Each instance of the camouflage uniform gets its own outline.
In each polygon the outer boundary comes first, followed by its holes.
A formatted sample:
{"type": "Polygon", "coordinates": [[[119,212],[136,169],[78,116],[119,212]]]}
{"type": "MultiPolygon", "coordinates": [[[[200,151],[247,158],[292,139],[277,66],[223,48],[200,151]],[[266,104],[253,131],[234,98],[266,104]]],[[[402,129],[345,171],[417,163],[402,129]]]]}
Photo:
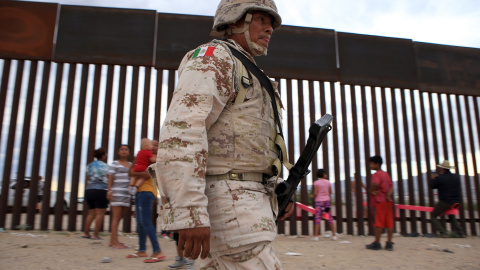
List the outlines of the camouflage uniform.
{"type": "MultiPolygon", "coordinates": [[[[277,203],[273,194],[274,184],[283,179],[267,176],[272,175],[272,164],[278,157],[278,152],[274,142],[276,134],[275,125],[270,97],[256,77],[249,74],[239,60],[233,57],[226,41],[214,40],[187,53],[180,64],[178,82],[164,123],[161,130],[157,162],[155,166],[163,206],[160,212],[160,226],[166,230],[175,230],[191,228],[210,227],[210,257],[203,261],[204,269],[230,269],[234,266],[249,269],[281,269],[271,244],[277,234],[275,224],[277,203]],[[237,95],[244,99],[238,103],[237,95]],[[242,89],[247,92],[239,95],[242,89]]],[[[272,82],[274,87],[278,106],[282,108],[276,82],[272,82]]],[[[252,57],[239,45],[230,40],[237,49],[254,61],[252,57]]]]}

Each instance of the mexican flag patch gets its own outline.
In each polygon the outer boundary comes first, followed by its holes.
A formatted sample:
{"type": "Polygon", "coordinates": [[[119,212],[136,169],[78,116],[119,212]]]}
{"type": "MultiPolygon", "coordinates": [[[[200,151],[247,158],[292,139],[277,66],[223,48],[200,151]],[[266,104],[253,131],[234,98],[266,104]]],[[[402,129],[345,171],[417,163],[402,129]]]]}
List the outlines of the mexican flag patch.
{"type": "Polygon", "coordinates": [[[192,58],[193,59],[197,57],[207,56],[211,56],[213,53],[215,49],[215,47],[211,47],[212,46],[208,47],[204,47],[198,48],[195,50],[193,55],[192,58]]]}

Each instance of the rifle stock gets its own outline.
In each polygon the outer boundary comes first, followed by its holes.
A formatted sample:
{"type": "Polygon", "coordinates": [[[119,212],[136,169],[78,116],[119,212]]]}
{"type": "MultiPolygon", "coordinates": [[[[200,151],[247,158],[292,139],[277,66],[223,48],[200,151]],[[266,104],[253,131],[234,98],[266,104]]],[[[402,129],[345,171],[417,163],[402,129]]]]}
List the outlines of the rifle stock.
{"type": "Polygon", "coordinates": [[[286,208],[297,188],[302,178],[306,177],[310,172],[309,167],[319,148],[325,137],[332,128],[330,124],[334,117],[330,114],[326,114],[320,118],[320,119],[313,123],[309,129],[309,136],[306,145],[299,158],[292,168],[290,169],[288,178],[277,186],[275,190],[276,195],[277,195],[279,211],[277,219],[283,216],[286,208]]]}

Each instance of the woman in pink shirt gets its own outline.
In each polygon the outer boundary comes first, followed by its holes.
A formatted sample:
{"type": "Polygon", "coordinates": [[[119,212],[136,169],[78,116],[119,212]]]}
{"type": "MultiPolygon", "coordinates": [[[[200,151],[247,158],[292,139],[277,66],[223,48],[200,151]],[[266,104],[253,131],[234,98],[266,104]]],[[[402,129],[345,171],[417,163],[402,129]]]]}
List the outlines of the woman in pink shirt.
{"type": "Polygon", "coordinates": [[[333,218],[330,212],[331,207],[330,198],[332,191],[330,183],[328,179],[328,174],[326,170],[322,169],[317,171],[317,175],[318,179],[313,183],[314,190],[312,196],[315,202],[315,210],[316,208],[315,221],[314,236],[313,241],[318,241],[318,237],[320,228],[320,222],[322,218],[323,212],[328,213],[328,219],[332,233],[331,240],[337,240],[333,218]]]}

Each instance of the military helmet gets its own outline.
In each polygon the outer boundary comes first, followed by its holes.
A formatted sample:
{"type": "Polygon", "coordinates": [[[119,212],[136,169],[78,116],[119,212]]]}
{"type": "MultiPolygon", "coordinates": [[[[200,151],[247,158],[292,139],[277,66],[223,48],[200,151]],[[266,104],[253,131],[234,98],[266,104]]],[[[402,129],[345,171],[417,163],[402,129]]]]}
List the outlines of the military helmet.
{"type": "Polygon", "coordinates": [[[247,11],[253,10],[262,11],[269,13],[274,18],[272,26],[274,30],[280,26],[282,21],[274,1],[272,0],[222,0],[218,6],[214,19],[214,23],[212,29],[212,36],[222,36],[229,24],[235,23],[243,17],[247,11]]]}

